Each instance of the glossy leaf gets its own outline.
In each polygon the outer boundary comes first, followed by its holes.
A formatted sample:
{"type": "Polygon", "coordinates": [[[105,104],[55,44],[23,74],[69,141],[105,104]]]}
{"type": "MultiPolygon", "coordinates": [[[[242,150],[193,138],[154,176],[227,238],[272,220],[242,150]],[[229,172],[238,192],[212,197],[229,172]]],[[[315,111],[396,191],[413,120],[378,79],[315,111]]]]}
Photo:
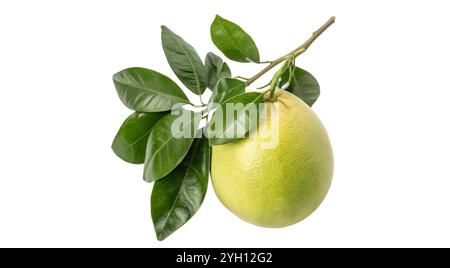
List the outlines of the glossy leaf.
{"type": "Polygon", "coordinates": [[[183,159],[187,153],[194,139],[202,115],[190,111],[180,110],[181,114],[168,114],[156,123],[150,133],[147,145],[145,161],[144,176],[144,180],[148,182],[156,181],[162,178],[171,172],[183,159]]]}
{"type": "Polygon", "coordinates": [[[240,62],[254,62],[258,63],[260,61],[259,52],[255,43],[251,37],[239,26],[234,23],[223,18],[217,15],[211,26],[211,37],[213,42],[222,53],[227,57],[232,60],[240,62]]]}
{"type": "Polygon", "coordinates": [[[140,112],[158,112],[171,110],[174,105],[180,103],[189,103],[189,100],[180,87],[169,78],[164,75],[154,71],[143,68],[136,67],[123,70],[117,73],[113,77],[113,81],[120,99],[130,109],[140,112]]]}
{"type": "Polygon", "coordinates": [[[227,78],[231,77],[231,71],[227,64],[218,56],[211,52],[207,54],[205,61],[205,66],[208,78],[208,87],[213,90],[215,86],[219,80],[223,78],[227,78]]]}
{"type": "Polygon", "coordinates": [[[206,70],[201,59],[193,47],[165,26],[162,26],[162,43],[165,55],[170,66],[176,75],[185,86],[194,93],[200,95],[204,92],[208,84],[208,79],[206,70]]]}
{"type": "Polygon", "coordinates": [[[240,80],[236,79],[228,78],[224,78],[219,81],[213,91],[210,101],[210,103],[214,103],[218,105],[222,105],[224,103],[229,99],[238,95],[244,93],[246,87],[246,83],[240,80]]]}
{"type": "Polygon", "coordinates": [[[135,112],[124,121],[114,139],[112,144],[112,148],[116,155],[126,162],[136,164],[140,164],[144,163],[145,157],[146,147],[150,131],[155,123],[159,121],[166,113],[145,113],[135,112]]]}
{"type": "MultiPolygon", "coordinates": [[[[311,107],[315,102],[318,98],[320,94],[320,87],[317,80],[307,71],[297,67],[295,67],[292,78],[286,90],[294,94],[304,101],[307,104],[311,107]]],[[[281,82],[282,85],[287,82],[289,78],[289,70],[282,75],[281,82]]]]}
{"type": "Polygon", "coordinates": [[[162,179],[156,182],[153,189],[151,199],[151,214],[158,240],[163,240],[187,222],[197,211],[200,207],[204,199],[207,190],[210,161],[210,148],[206,138],[202,138],[194,141],[186,157],[178,167],[162,179]]]}
{"type": "Polygon", "coordinates": [[[214,113],[208,127],[208,137],[211,145],[219,145],[229,143],[244,138],[246,134],[257,126],[262,110],[263,105],[261,105],[263,98],[263,94],[261,93],[251,92],[253,93],[244,93],[229,99],[218,108],[214,113]]]}

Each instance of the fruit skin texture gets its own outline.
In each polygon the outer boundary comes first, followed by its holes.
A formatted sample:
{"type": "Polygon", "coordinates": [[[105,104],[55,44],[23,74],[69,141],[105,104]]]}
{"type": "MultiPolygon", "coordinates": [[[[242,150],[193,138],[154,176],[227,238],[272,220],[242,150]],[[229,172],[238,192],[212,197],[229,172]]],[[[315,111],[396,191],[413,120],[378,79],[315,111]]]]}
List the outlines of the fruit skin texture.
{"type": "MultiPolygon", "coordinates": [[[[246,221],[262,227],[285,227],[296,223],[304,219],[317,209],[327,194],[331,183],[333,171],[333,158],[331,146],[326,130],[314,112],[302,101],[294,95],[283,90],[279,90],[275,93],[277,97],[275,104],[265,103],[266,117],[261,120],[258,130],[262,130],[268,123],[270,128],[271,117],[278,117],[279,131],[279,145],[271,149],[261,149],[262,142],[267,141],[266,132],[262,131],[255,136],[224,145],[213,146],[211,173],[213,186],[217,196],[226,207],[240,218],[246,221]]],[[[274,138],[274,134],[270,134],[270,138],[274,138]]]]}

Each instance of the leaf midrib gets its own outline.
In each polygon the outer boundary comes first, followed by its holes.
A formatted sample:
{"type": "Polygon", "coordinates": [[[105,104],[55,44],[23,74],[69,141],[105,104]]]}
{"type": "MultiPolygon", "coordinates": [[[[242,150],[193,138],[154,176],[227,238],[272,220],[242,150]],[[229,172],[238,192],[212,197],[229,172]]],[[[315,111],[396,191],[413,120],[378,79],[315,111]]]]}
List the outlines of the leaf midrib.
{"type": "Polygon", "coordinates": [[[183,51],[185,58],[187,58],[188,61],[192,68],[194,74],[197,90],[197,94],[200,95],[201,93],[201,86],[199,78],[198,72],[192,60],[187,52],[187,50],[184,46],[184,44],[180,41],[182,40],[178,40],[177,36],[176,36],[172,33],[170,33],[175,40],[178,47],[183,51]]]}
{"type": "MultiPolygon", "coordinates": [[[[248,58],[245,54],[240,48],[234,41],[231,37],[231,36],[221,20],[217,21],[220,23],[222,27],[225,31],[227,36],[233,45],[234,45],[241,55],[243,57],[246,59],[249,59],[253,61],[253,59],[248,58]]],[[[242,28],[241,30],[243,31],[242,28]]]]}
{"type": "Polygon", "coordinates": [[[179,189],[172,205],[164,220],[164,223],[162,229],[165,229],[167,222],[170,217],[179,198],[181,192],[184,187],[184,182],[186,179],[186,175],[187,175],[189,170],[191,167],[194,157],[197,152],[200,141],[197,143],[196,143],[192,153],[192,155],[187,166],[182,179],[181,181],[181,185],[179,189]]]}
{"type": "MultiPolygon", "coordinates": [[[[236,44],[225,26],[222,21],[223,20],[225,19],[221,18],[222,19],[218,21],[221,25],[222,27],[225,31],[227,35],[228,39],[230,39],[231,42],[241,54],[241,56],[247,60],[249,60],[255,62],[259,62],[259,60],[254,61],[252,58],[246,56],[246,53],[240,49],[240,47],[236,44]]],[[[244,30],[240,29],[246,36],[243,36],[247,38],[248,38],[250,42],[252,47],[255,46],[256,46],[254,41],[251,38],[244,30]]],[[[236,25],[239,29],[240,27],[236,25]]],[[[258,54],[258,59],[259,57],[259,52],[258,54]]],[[[253,56],[255,55],[250,55],[253,56]]]]}
{"type": "MultiPolygon", "coordinates": [[[[176,135],[171,135],[169,139],[160,146],[153,154],[153,156],[149,159],[148,163],[152,162],[152,161],[155,157],[169,142],[175,138],[174,136],[176,135]]],[[[189,123],[189,124],[193,121],[195,120],[195,116],[194,114],[194,119],[190,120],[189,123]]],[[[180,133],[183,131],[179,131],[177,132],[176,133],[176,134],[180,133]]]]}
{"type": "Polygon", "coordinates": [[[143,135],[138,138],[131,143],[121,147],[117,148],[116,149],[116,150],[121,151],[130,147],[134,145],[144,138],[147,135],[151,132],[152,128],[150,128],[150,129],[146,131],[143,135]]]}
{"type": "MultiPolygon", "coordinates": [[[[236,118],[239,118],[240,115],[247,110],[246,108],[251,104],[252,104],[257,100],[260,98],[261,98],[262,94],[260,95],[251,102],[246,104],[240,113],[237,114],[236,118]]],[[[233,125],[236,120],[233,120],[231,123],[226,126],[225,130],[220,133],[219,137],[225,133],[231,126],[232,125],[233,125]]],[[[240,96],[238,95],[236,96],[234,97],[236,97],[240,96]]],[[[218,138],[213,139],[215,140],[218,138]]]]}
{"type": "MultiPolygon", "coordinates": [[[[221,103],[218,104],[221,106],[225,103],[231,99],[232,99],[242,94],[246,94],[245,93],[242,93],[235,95],[223,100],[221,103]]],[[[237,85],[236,87],[232,87],[232,89],[234,89],[238,87],[237,85]]],[[[244,89],[245,91],[245,86],[244,89]]],[[[231,89],[230,91],[232,91],[231,89]]]]}
{"type": "Polygon", "coordinates": [[[170,99],[175,99],[183,101],[183,103],[188,103],[187,100],[177,96],[165,93],[166,92],[156,90],[152,88],[141,87],[133,85],[127,84],[125,82],[119,81],[115,81],[123,86],[125,86],[130,87],[135,89],[147,92],[149,91],[155,94],[156,95],[161,95],[165,96],[170,99]]]}

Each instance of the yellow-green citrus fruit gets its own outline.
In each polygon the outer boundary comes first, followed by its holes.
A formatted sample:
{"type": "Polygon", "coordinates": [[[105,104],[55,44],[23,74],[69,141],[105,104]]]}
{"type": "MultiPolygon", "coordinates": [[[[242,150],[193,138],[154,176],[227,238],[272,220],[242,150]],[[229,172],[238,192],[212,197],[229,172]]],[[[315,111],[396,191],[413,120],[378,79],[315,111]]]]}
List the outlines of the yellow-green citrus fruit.
{"type": "Polygon", "coordinates": [[[266,227],[282,227],[294,224],[304,219],[317,209],[325,197],[331,184],[333,169],[333,156],[329,139],[324,127],[314,112],[302,101],[294,95],[283,90],[275,92],[278,101],[265,103],[266,116],[262,119],[254,136],[224,145],[213,146],[211,173],[213,185],[217,196],[226,207],[240,218],[256,225],[266,227]],[[278,144],[272,148],[267,145],[269,140],[278,140],[278,144]]]}

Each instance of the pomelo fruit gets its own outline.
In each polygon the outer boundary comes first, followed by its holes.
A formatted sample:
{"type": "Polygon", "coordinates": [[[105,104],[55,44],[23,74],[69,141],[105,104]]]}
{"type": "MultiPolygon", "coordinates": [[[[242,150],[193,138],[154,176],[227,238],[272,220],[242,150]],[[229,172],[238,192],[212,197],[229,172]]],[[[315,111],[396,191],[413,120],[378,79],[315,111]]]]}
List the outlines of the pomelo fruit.
{"type": "Polygon", "coordinates": [[[266,116],[261,119],[257,130],[252,137],[223,145],[213,146],[212,153],[211,173],[213,186],[216,194],[225,207],[242,219],[253,224],[264,227],[285,227],[296,223],[307,217],[318,208],[328,192],[331,183],[333,171],[333,158],[331,146],[326,130],[317,116],[304,102],[294,95],[284,90],[276,90],[277,101],[273,103],[266,101],[265,106],[266,116]],[[269,139],[278,140],[277,145],[267,149],[267,143],[269,139]]]}

